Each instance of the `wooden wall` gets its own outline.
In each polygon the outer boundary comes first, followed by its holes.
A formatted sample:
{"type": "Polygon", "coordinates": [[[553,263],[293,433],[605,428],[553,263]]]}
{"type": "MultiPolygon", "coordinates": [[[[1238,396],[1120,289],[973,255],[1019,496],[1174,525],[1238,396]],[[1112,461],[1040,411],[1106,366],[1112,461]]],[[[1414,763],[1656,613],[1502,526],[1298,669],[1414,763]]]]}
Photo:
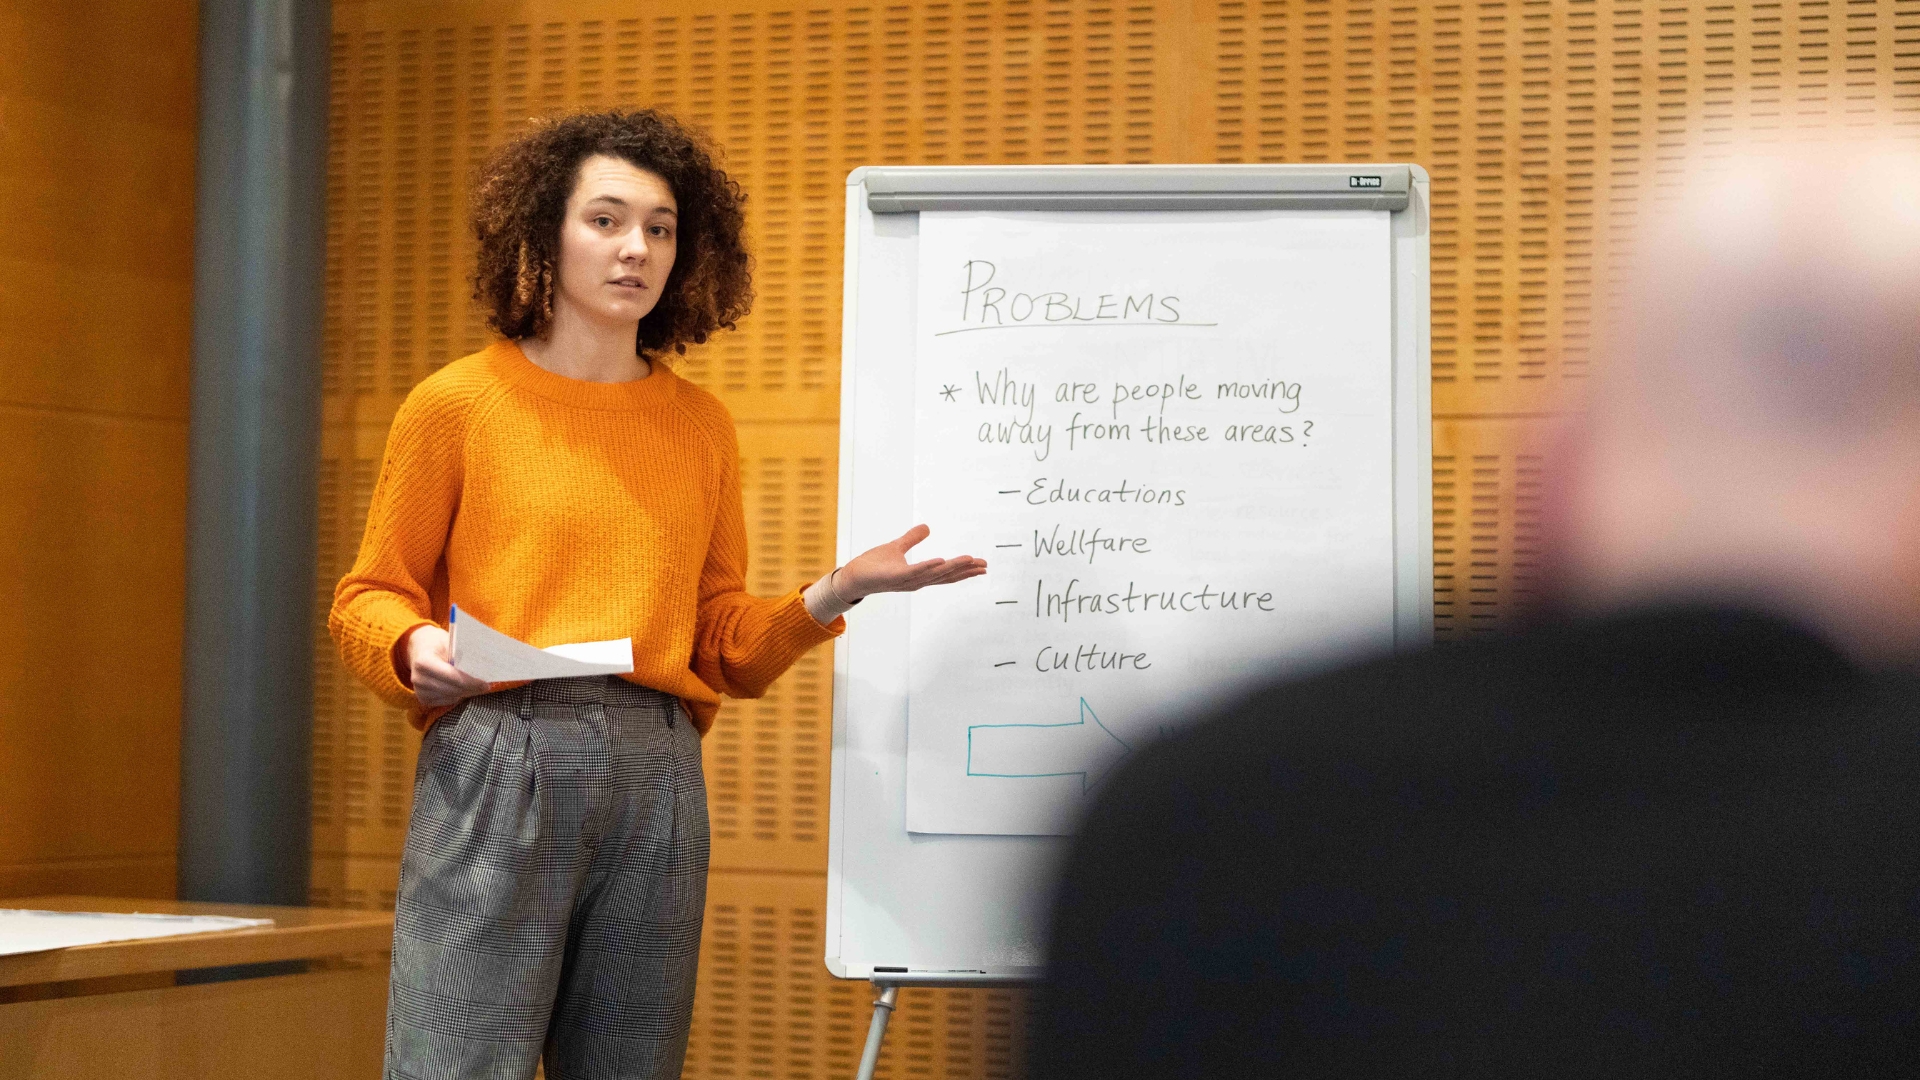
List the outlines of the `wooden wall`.
{"type": "MultiPolygon", "coordinates": [[[[480,156],[534,113],[593,106],[659,105],[710,130],[749,192],[760,300],[750,320],[678,366],[722,397],[740,421],[755,590],[778,594],[828,569],[833,545],[843,177],[866,163],[1414,161],[1432,173],[1436,615],[1443,640],[1496,628],[1531,586],[1534,465],[1524,449],[1561,388],[1585,374],[1591,321],[1607,300],[1610,249],[1689,144],[1913,117],[1920,102],[1920,0],[1455,0],[935,0],[931,2],[666,0],[643,6],[599,0],[337,0],[335,18],[319,611],[355,551],[388,420],[407,389],[430,370],[487,340],[465,297],[464,183],[480,156]]],[[[763,701],[728,704],[705,745],[715,833],[713,882],[689,1076],[820,1078],[853,1073],[868,1014],[865,986],[834,983],[821,968],[830,667],[824,649],[800,663],[763,701]]],[[[391,904],[417,737],[343,673],[316,623],[315,901],[336,904],[391,904]]],[[[1020,1002],[1007,993],[907,992],[882,1070],[893,1077],[1006,1076],[1017,1071],[1020,1002]]]]}
{"type": "Polygon", "coordinates": [[[197,7],[191,0],[106,0],[86,6],[0,1],[0,368],[0,681],[0,897],[58,890],[140,896],[173,896],[177,834],[195,152],[197,7]]]}

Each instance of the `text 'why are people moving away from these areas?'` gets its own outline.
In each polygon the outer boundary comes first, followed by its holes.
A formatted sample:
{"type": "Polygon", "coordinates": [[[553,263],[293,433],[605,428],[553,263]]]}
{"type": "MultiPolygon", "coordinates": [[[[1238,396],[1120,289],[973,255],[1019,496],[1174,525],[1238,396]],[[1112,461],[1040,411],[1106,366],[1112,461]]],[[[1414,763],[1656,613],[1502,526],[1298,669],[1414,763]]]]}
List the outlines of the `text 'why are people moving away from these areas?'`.
{"type": "Polygon", "coordinates": [[[1258,673],[1270,656],[1311,657],[1392,644],[1393,623],[1390,241],[1387,212],[925,212],[920,221],[913,457],[915,513],[948,548],[985,554],[991,570],[979,581],[911,597],[907,828],[928,833],[1057,834],[1068,832],[1103,777],[1158,728],[1167,709],[1258,673]]]}

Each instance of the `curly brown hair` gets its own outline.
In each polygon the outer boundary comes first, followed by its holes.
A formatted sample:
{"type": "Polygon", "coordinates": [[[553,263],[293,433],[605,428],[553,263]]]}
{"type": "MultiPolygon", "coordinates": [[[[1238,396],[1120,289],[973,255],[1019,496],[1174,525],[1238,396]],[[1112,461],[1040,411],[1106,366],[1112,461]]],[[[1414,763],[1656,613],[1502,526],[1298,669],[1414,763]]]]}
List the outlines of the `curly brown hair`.
{"type": "Polygon", "coordinates": [[[751,261],[743,240],[745,193],[715,162],[702,137],[670,116],[650,109],[631,112],[584,113],[534,120],[532,128],[494,153],[479,173],[471,201],[471,223],[478,245],[473,297],[486,308],[489,326],[510,339],[544,334],[552,319],[561,225],[582,162],[598,154],[620,158],[665,180],[678,203],[678,241],[675,262],[660,301],[638,325],[636,354],[650,356],[704,342],[715,330],[733,328],[752,306],[751,261]]]}

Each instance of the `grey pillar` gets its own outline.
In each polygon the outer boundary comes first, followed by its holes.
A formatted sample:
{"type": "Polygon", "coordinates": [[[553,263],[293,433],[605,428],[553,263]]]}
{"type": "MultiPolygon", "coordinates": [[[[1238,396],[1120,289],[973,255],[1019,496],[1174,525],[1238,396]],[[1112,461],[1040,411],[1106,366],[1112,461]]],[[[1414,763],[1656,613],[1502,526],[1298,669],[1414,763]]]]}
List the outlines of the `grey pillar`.
{"type": "Polygon", "coordinates": [[[201,0],[200,73],[179,887],[181,898],[256,903],[306,904],[310,862],[311,674],[322,312],[330,6],[326,0],[201,0]]]}

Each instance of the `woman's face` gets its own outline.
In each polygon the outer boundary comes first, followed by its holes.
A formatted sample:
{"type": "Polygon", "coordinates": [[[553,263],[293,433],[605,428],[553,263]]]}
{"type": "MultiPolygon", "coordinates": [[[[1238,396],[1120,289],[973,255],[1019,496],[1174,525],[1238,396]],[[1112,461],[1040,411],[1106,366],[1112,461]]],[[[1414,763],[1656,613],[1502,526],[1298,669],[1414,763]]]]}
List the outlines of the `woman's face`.
{"type": "Polygon", "coordinates": [[[596,155],[582,162],[561,228],[556,313],[562,305],[595,322],[636,323],[658,304],[674,263],[677,249],[677,204],[665,179],[616,157],[596,155]]]}

